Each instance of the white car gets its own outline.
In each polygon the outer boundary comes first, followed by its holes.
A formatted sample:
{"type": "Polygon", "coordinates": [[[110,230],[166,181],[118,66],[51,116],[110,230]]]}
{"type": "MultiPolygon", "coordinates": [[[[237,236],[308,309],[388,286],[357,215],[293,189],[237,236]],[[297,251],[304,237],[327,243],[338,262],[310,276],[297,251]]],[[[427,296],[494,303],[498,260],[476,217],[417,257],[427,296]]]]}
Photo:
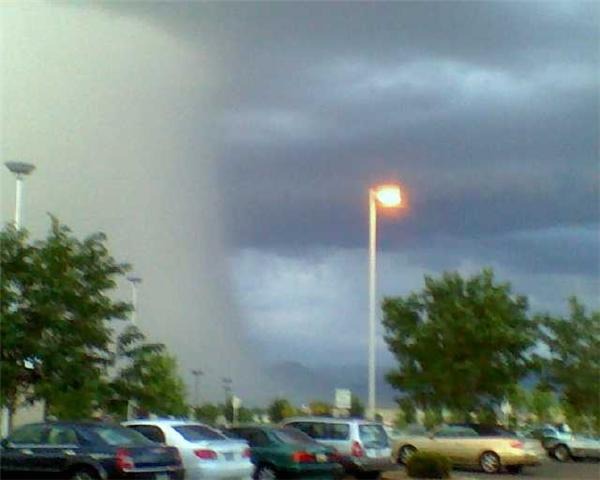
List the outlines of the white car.
{"type": "Polygon", "coordinates": [[[251,480],[255,468],[250,459],[250,450],[247,443],[243,441],[230,439],[218,431],[204,424],[189,421],[153,419],[154,420],[133,420],[122,423],[126,427],[135,430],[151,440],[169,446],[177,447],[179,451],[185,471],[185,480],[251,480]]]}

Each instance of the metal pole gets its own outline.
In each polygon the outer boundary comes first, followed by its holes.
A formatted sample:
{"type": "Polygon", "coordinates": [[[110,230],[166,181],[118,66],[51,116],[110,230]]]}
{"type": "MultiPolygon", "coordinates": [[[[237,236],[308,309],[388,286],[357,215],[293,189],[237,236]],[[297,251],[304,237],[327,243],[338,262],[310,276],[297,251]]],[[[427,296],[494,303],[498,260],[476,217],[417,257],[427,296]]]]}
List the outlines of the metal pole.
{"type": "Polygon", "coordinates": [[[136,282],[131,281],[132,289],[132,304],[133,306],[131,320],[134,325],[136,325],[137,317],[137,287],[136,282]]]}
{"type": "Polygon", "coordinates": [[[376,356],[375,354],[376,346],[376,257],[377,211],[375,193],[370,188],[369,193],[369,272],[368,276],[369,302],[369,340],[368,363],[368,410],[367,415],[372,421],[375,417],[376,401],[376,383],[375,379],[376,371],[376,356]]]}
{"type": "Polygon", "coordinates": [[[22,212],[22,207],[23,185],[23,179],[21,175],[17,174],[16,177],[16,194],[15,211],[15,215],[14,224],[16,229],[20,230],[21,226],[22,212]]]}

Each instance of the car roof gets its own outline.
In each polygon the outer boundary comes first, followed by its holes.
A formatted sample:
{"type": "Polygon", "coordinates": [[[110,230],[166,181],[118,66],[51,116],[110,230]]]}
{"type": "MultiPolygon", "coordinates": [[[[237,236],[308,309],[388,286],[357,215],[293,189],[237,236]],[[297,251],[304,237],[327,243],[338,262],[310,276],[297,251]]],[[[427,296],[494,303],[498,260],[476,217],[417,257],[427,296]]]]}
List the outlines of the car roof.
{"type": "Polygon", "coordinates": [[[202,426],[207,428],[214,429],[215,428],[200,422],[188,420],[166,419],[135,419],[122,422],[121,425],[126,426],[139,425],[162,426],[170,426],[193,425],[202,426]]]}
{"type": "Polygon", "coordinates": [[[380,423],[363,419],[351,418],[328,417],[316,416],[305,416],[301,417],[290,417],[285,419],[280,423],[285,424],[290,422],[305,421],[325,423],[352,423],[362,425],[381,425],[380,423]]]}

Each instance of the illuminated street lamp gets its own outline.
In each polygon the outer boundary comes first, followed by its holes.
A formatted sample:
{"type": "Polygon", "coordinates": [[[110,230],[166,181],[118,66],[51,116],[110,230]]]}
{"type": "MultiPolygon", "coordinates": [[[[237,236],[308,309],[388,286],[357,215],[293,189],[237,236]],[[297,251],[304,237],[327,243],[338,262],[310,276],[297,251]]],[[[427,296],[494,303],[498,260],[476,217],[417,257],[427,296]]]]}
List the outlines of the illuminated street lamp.
{"type": "Polygon", "coordinates": [[[6,162],[5,165],[16,177],[16,192],[15,213],[14,224],[16,229],[19,230],[21,226],[22,208],[23,178],[33,172],[36,167],[32,164],[21,162],[6,162]]]}
{"type": "Polygon", "coordinates": [[[375,380],[376,360],[376,248],[377,225],[377,206],[388,208],[397,208],[401,206],[402,202],[401,191],[399,185],[382,185],[369,189],[369,272],[368,276],[369,290],[369,329],[368,372],[368,403],[367,414],[370,419],[374,419],[376,406],[376,384],[375,380]]]}
{"type": "Polygon", "coordinates": [[[132,311],[131,320],[134,325],[136,324],[137,310],[137,286],[142,283],[142,278],[135,276],[130,276],[126,279],[131,283],[132,289],[132,311]]]}

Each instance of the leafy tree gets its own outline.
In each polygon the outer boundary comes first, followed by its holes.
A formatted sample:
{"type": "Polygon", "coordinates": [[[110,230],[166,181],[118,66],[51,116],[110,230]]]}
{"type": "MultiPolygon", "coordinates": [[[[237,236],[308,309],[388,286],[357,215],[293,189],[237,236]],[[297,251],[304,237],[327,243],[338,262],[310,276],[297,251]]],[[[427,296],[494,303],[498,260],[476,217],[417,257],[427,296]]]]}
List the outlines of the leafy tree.
{"type": "Polygon", "coordinates": [[[542,339],[549,351],[549,356],[544,363],[544,374],[547,381],[561,392],[562,403],[571,407],[569,410],[588,417],[600,428],[600,399],[598,391],[598,382],[600,378],[600,311],[588,312],[575,296],[569,299],[569,314],[567,318],[544,315],[536,317],[540,327],[542,339]]]}
{"type": "Polygon", "coordinates": [[[350,417],[355,418],[363,418],[365,413],[365,407],[359,397],[353,394],[351,396],[351,406],[349,412],[350,417]]]}
{"type": "Polygon", "coordinates": [[[319,416],[332,416],[332,405],[326,402],[316,400],[309,403],[309,407],[312,415],[319,416]]]}
{"type": "Polygon", "coordinates": [[[194,415],[195,419],[201,422],[211,425],[215,425],[218,417],[221,413],[221,409],[217,405],[210,403],[205,403],[204,405],[198,406],[194,408],[194,415]]]}
{"type": "Polygon", "coordinates": [[[557,406],[557,402],[553,393],[542,386],[538,385],[535,389],[531,391],[528,399],[529,407],[529,411],[534,414],[538,422],[545,423],[552,421],[552,409],[557,406]]]}
{"type": "Polygon", "coordinates": [[[12,413],[17,406],[19,398],[23,396],[35,382],[35,373],[30,362],[39,350],[39,335],[28,334],[28,332],[40,332],[43,328],[42,318],[35,314],[35,306],[27,299],[38,286],[36,271],[37,261],[37,251],[28,243],[27,234],[24,230],[18,231],[11,225],[7,225],[0,233],[0,313],[1,317],[0,330],[0,399],[2,407],[7,407],[9,414],[9,423],[12,430],[12,413]]]}
{"type": "Polygon", "coordinates": [[[403,397],[399,399],[398,398],[397,402],[401,412],[402,412],[404,420],[407,425],[415,423],[417,420],[417,413],[416,408],[414,404],[411,399],[406,397],[403,397]]]}
{"type": "Polygon", "coordinates": [[[429,430],[430,430],[437,426],[442,424],[444,421],[443,416],[441,410],[433,408],[431,408],[424,411],[423,425],[429,430]]]}
{"type": "Polygon", "coordinates": [[[394,387],[401,390],[421,408],[447,408],[466,413],[501,401],[507,393],[531,369],[531,351],[535,341],[535,324],[527,318],[527,302],[525,297],[513,295],[509,283],[496,283],[492,271],[487,269],[465,280],[457,273],[445,273],[439,280],[426,275],[424,291],[403,297],[385,299],[383,304],[385,336],[389,349],[398,361],[399,367],[387,375],[388,382],[394,387]]]}
{"type": "Polygon", "coordinates": [[[267,411],[270,418],[271,422],[276,423],[280,422],[285,418],[293,416],[296,414],[296,410],[287,399],[281,398],[277,398],[270,404],[267,411]]]}
{"type": "Polygon", "coordinates": [[[186,415],[188,410],[185,400],[185,385],[178,372],[178,367],[175,358],[167,353],[164,345],[159,343],[145,343],[145,336],[135,325],[129,325],[118,338],[118,356],[124,360],[124,365],[120,370],[112,384],[113,390],[117,398],[122,399],[120,405],[126,404],[128,400],[134,401],[138,408],[142,411],[159,415],[174,415],[179,416],[186,415]]]}
{"type": "Polygon", "coordinates": [[[46,412],[69,418],[86,417],[96,406],[105,386],[102,379],[107,367],[113,360],[110,352],[111,336],[110,321],[125,318],[130,310],[130,304],[112,301],[111,295],[116,286],[116,280],[128,270],[128,265],[115,262],[107,250],[105,234],[97,233],[79,241],[68,228],[52,217],[50,232],[45,240],[29,244],[25,233],[15,231],[9,225],[2,233],[2,327],[3,401],[10,406],[20,393],[27,400],[41,399],[45,401],[46,412]]]}

